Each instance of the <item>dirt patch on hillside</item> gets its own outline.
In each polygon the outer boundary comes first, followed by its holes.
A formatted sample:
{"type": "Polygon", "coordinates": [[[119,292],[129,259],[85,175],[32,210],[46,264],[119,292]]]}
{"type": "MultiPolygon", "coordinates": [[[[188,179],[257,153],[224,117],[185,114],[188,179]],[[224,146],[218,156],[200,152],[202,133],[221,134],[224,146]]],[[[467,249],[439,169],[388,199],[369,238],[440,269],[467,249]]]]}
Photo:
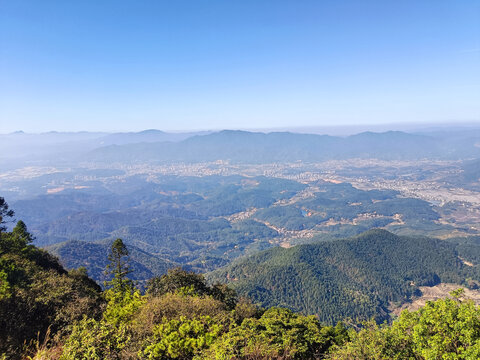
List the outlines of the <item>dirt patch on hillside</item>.
{"type": "MultiPolygon", "coordinates": [[[[419,287],[420,291],[422,292],[422,296],[414,299],[412,302],[403,304],[399,307],[391,307],[390,310],[392,313],[398,316],[404,309],[408,309],[409,311],[413,311],[417,310],[425,305],[427,301],[434,301],[442,298],[449,297],[450,292],[463,287],[456,284],[446,283],[442,283],[432,287],[419,287]]],[[[471,290],[464,288],[464,294],[462,298],[466,299],[470,299],[474,301],[476,305],[480,305],[480,290],[471,290]]]]}

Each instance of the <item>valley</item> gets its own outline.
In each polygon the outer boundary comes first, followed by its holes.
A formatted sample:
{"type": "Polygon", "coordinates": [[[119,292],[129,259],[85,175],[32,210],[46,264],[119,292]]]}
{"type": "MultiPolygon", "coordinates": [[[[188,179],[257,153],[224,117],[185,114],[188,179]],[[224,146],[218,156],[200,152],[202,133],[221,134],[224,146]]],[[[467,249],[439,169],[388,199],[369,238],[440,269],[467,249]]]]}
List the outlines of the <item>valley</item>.
{"type": "MultiPolygon", "coordinates": [[[[323,148],[314,141],[338,142],[360,148],[362,137],[342,139],[290,134],[262,134],[242,132],[221,132],[184,139],[174,143],[153,143],[109,145],[57,164],[21,164],[0,174],[0,192],[8,199],[18,218],[24,220],[35,237],[35,244],[55,254],[66,268],[86,267],[88,274],[100,284],[108,279],[103,270],[108,261],[107,250],[116,237],[123,239],[129,248],[133,272],[130,276],[141,286],[149,279],[178,266],[200,273],[216,274],[234,264],[275,249],[293,250],[300,246],[336,243],[375,229],[382,229],[391,234],[416,238],[426,237],[441,239],[456,252],[455,259],[462,259],[466,271],[475,272],[479,263],[480,207],[479,169],[476,162],[463,158],[446,158],[437,147],[437,155],[422,147],[423,136],[390,133],[365,135],[367,140],[391,138],[395,148],[401,149],[401,141],[414,142],[421,156],[417,158],[410,150],[394,159],[391,151],[377,158],[363,153],[356,157],[344,156],[352,150],[337,148],[337,152],[311,155],[300,141],[307,141],[310,147],[323,148]],[[201,151],[207,151],[211,157],[215,148],[223,149],[237,142],[253,142],[258,151],[256,161],[250,150],[243,159],[238,153],[232,160],[228,152],[212,161],[161,159],[155,157],[153,151],[165,146],[195,148],[202,142],[201,151]],[[290,137],[299,160],[270,161],[280,142],[290,137]],[[145,153],[136,161],[130,156],[118,157],[124,147],[133,154],[139,146],[145,153]],[[268,147],[260,141],[267,141],[268,147]]],[[[355,309],[344,309],[334,316],[332,304],[332,312],[325,321],[335,321],[355,310],[358,316],[378,316],[382,319],[390,318],[389,297],[375,300],[359,289],[352,288],[338,296],[347,298],[353,294],[363,305],[355,309]]],[[[286,299],[267,300],[268,288],[263,295],[248,293],[249,297],[271,306],[277,303],[309,313],[317,311],[313,304],[290,304],[286,299]]],[[[417,293],[412,289],[394,298],[399,304],[413,300],[417,293]]],[[[386,145],[381,144],[367,151],[378,154],[386,145]]],[[[423,276],[433,276],[431,272],[421,269],[423,276]]],[[[320,299],[314,296],[310,301],[317,304],[320,299]]],[[[463,272],[456,282],[465,281],[463,272]]],[[[477,282],[477,273],[468,275],[477,282]]],[[[438,141],[430,138],[427,143],[431,145],[438,141]]],[[[435,278],[433,285],[445,279],[435,278]]],[[[306,301],[302,290],[298,297],[306,301]]]]}

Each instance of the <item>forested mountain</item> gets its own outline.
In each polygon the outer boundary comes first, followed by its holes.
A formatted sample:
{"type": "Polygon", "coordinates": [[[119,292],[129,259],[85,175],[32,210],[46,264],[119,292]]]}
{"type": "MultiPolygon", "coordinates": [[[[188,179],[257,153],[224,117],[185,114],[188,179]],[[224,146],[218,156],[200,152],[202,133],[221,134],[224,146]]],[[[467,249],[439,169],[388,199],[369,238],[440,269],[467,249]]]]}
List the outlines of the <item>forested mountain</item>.
{"type": "MultiPolygon", "coordinates": [[[[213,281],[221,281],[230,284],[241,294],[249,297],[263,306],[281,305],[310,314],[315,314],[323,321],[332,323],[348,317],[367,319],[373,316],[380,320],[389,318],[388,307],[393,303],[408,301],[413,295],[418,294],[418,286],[426,285],[431,286],[443,282],[465,284],[467,279],[480,280],[480,276],[477,266],[467,266],[460,260],[456,244],[430,238],[397,236],[384,230],[371,230],[354,238],[307,245],[300,245],[290,249],[278,248],[255,254],[209,274],[208,278],[213,281]]],[[[480,258],[471,259],[476,264],[480,263],[480,258]]]]}
{"type": "MultiPolygon", "coordinates": [[[[84,315],[96,317],[101,313],[101,305],[103,301],[100,287],[87,276],[85,269],[74,269],[70,271],[66,271],[54,256],[43,250],[37,248],[31,244],[32,238],[23,222],[19,221],[12,232],[5,232],[0,227],[0,329],[0,357],[7,358],[19,358],[18,353],[29,346],[34,339],[43,339],[46,333],[61,334],[65,332],[67,326],[81,319],[84,315]]],[[[6,217],[0,205],[0,226],[6,217]]]]}

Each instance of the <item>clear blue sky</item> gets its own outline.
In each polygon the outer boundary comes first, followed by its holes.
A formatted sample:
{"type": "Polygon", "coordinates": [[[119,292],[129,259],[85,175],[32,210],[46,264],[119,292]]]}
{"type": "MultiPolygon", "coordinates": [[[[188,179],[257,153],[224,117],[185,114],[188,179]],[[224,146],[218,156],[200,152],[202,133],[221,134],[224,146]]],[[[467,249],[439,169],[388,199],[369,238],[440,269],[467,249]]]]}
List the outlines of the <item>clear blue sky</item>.
{"type": "Polygon", "coordinates": [[[0,133],[15,131],[138,130],[152,128],[168,130],[236,128],[264,128],[294,126],[317,126],[364,123],[370,124],[412,122],[480,121],[480,0],[427,1],[255,0],[190,0],[147,1],[69,0],[48,1],[0,0],[0,133]]]}

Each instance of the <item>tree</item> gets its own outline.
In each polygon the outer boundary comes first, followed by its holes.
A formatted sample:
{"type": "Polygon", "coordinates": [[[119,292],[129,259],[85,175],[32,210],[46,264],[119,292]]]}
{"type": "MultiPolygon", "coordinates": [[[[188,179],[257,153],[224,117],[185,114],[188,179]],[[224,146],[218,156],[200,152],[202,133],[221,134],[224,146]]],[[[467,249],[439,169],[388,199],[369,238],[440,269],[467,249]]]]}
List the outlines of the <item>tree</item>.
{"type": "Polygon", "coordinates": [[[106,273],[113,275],[113,279],[109,282],[106,283],[106,285],[111,287],[115,292],[123,293],[127,290],[131,290],[133,287],[132,281],[126,277],[131,271],[131,270],[128,264],[128,258],[129,253],[122,239],[118,238],[112,243],[108,258],[110,262],[107,266],[106,273]]]}
{"type": "Polygon", "coordinates": [[[179,267],[175,268],[169,269],[167,274],[163,275],[160,277],[155,277],[149,280],[147,293],[153,296],[161,296],[167,293],[174,293],[186,288],[191,288],[195,294],[202,296],[203,295],[209,294],[209,289],[206,283],[206,281],[203,275],[192,272],[186,271],[179,267]]]}
{"type": "Polygon", "coordinates": [[[132,341],[133,335],[131,330],[132,324],[132,318],[145,303],[145,297],[140,294],[139,290],[134,287],[132,281],[126,277],[131,271],[128,265],[128,250],[121,239],[116,239],[112,244],[108,258],[111,262],[107,266],[106,274],[113,274],[113,279],[105,285],[110,287],[104,292],[104,296],[107,301],[107,305],[101,319],[89,318],[85,317],[71,328],[70,336],[66,340],[63,346],[63,353],[60,359],[65,360],[88,359],[123,359],[127,358],[124,353],[132,341]]]}
{"type": "Polygon", "coordinates": [[[181,292],[198,295],[199,296],[210,296],[226,305],[228,309],[232,310],[238,302],[236,291],[223,284],[214,284],[210,287],[207,283],[205,277],[201,274],[184,270],[180,267],[167,270],[169,271],[160,277],[154,277],[148,281],[147,292],[150,296],[161,296],[170,293],[177,293],[181,292]]]}
{"type": "Polygon", "coordinates": [[[0,254],[5,253],[18,253],[24,249],[33,242],[34,238],[28,231],[26,224],[21,220],[17,222],[17,223],[12,232],[3,234],[0,240],[0,254]]]}
{"type": "Polygon", "coordinates": [[[10,209],[3,197],[0,197],[0,234],[6,230],[6,226],[4,225],[7,221],[4,219],[8,218],[12,218],[14,215],[14,211],[10,209]]]}

